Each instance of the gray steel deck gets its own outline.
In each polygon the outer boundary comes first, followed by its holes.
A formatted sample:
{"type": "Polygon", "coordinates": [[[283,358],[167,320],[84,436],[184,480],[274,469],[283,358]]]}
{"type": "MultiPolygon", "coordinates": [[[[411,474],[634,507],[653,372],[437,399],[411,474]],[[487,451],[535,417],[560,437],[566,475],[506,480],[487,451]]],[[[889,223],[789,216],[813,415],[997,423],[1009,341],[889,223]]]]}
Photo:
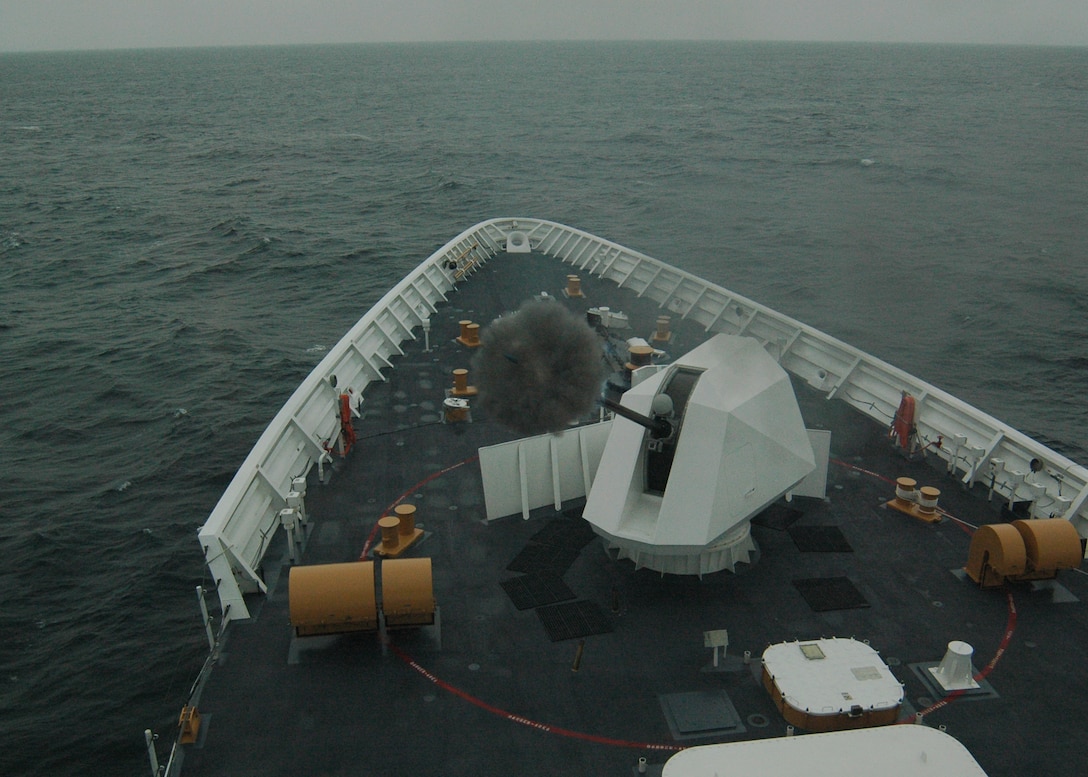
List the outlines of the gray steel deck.
{"type": "MultiPolygon", "coordinates": [[[[758,656],[770,642],[850,635],[878,649],[906,689],[907,714],[937,700],[910,665],[940,660],[951,639],[972,643],[979,670],[994,658],[1011,622],[1008,596],[1003,591],[982,591],[955,573],[966,561],[970,533],[952,520],[930,526],[883,507],[893,488],[855,466],[890,478],[906,474],[942,489],[941,506],[971,524],[1003,520],[1000,503],[945,479],[943,462],[908,462],[890,449],[883,431],[850,409],[798,388],[807,425],[833,430],[828,501],[801,500],[773,507],[752,526],[762,554],[752,566],[699,579],[665,576],[608,558],[597,538],[567,554],[557,573],[577,599],[594,604],[612,631],[585,637],[580,667],[572,669],[582,638],[552,640],[534,608],[519,609],[501,584],[520,575],[506,567],[553,520],[578,520],[579,503],[485,523],[480,475],[473,461],[417,487],[432,474],[474,456],[479,446],[513,438],[474,408],[472,424],[442,425],[439,412],[453,368],[468,367],[472,353],[454,341],[461,318],[485,323],[543,290],[579,311],[601,303],[629,313],[633,334],[649,337],[659,310],[656,305],[584,276],[585,301],[565,300],[561,294],[569,268],[547,257],[498,256],[453,295],[433,319],[432,353],[411,342],[385,382],[368,390],[355,449],[324,486],[312,474],[306,506],[314,524],[304,564],[356,560],[384,509],[406,492],[427,535],[409,554],[432,556],[441,623],[441,646],[432,629],[394,632],[394,650],[383,652],[375,634],[295,639],[288,623],[287,556],[275,548],[265,558],[270,595],[253,599],[254,620],[230,624],[221,658],[199,700],[204,725],[198,743],[185,747],[185,775],[628,775],[642,755],[652,764],[664,763],[673,748],[743,738],[784,736],[786,725],[758,680],[758,656]],[[805,599],[795,580],[845,578],[866,605],[818,611],[805,599]],[[713,654],[702,645],[704,630],[729,629],[729,671],[707,671],[713,654]],[[806,538],[789,527],[839,527],[828,550],[802,550],[806,538]],[[739,661],[745,649],[754,657],[749,667],[739,661]]],[[[1088,578],[1070,571],[1058,579],[1076,601],[1055,603],[1051,591],[1014,586],[1015,632],[988,679],[993,691],[986,698],[957,700],[927,715],[926,724],[947,726],[991,775],[1082,774],[1088,749],[1082,734],[1087,711],[1088,578]]],[[[702,329],[674,320],[671,352],[680,355],[706,337],[702,329]]],[[[863,603],[839,599],[831,607],[863,603]]]]}

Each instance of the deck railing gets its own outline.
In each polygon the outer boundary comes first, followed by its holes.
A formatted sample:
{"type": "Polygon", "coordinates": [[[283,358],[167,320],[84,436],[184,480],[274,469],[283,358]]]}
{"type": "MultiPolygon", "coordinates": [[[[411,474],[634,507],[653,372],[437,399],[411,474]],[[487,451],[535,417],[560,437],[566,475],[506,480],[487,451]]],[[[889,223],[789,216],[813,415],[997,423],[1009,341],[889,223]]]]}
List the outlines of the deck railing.
{"type": "Polygon", "coordinates": [[[339,395],[350,390],[358,398],[372,381],[384,381],[393,356],[403,354],[400,344],[416,337],[414,331],[422,326],[459,280],[471,274],[495,252],[473,237],[474,228],[459,235],[429,257],[373,306],[327,354],[295,391],[256,442],[198,534],[206,562],[217,587],[224,621],[249,618],[244,594],[268,590],[259,569],[296,478],[308,475],[315,464],[323,466],[335,458],[335,441],[339,431],[339,395]]]}

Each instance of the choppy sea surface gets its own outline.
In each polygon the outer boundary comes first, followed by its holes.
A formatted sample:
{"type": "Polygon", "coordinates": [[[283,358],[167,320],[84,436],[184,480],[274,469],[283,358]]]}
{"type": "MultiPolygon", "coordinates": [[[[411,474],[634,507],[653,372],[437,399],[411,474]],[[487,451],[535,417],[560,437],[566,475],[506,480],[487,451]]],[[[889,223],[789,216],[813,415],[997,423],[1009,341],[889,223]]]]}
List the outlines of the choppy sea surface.
{"type": "Polygon", "coordinates": [[[257,48],[0,55],[0,458],[4,480],[0,509],[0,775],[147,774],[143,729],[170,732],[207,649],[193,589],[206,578],[196,532],[266,423],[330,345],[406,271],[467,226],[491,216],[535,216],[572,224],[702,275],[885,358],[1086,463],[1088,354],[1088,48],[733,43],[532,43],[257,48]]]}

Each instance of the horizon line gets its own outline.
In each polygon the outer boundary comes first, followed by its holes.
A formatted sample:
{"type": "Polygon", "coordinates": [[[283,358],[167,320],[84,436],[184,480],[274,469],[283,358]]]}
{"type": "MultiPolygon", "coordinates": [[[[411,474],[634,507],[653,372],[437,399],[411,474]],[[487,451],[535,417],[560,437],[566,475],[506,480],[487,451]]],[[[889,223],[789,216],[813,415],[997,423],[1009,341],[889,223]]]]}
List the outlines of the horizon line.
{"type": "Polygon", "coordinates": [[[923,40],[887,40],[802,38],[786,38],[509,38],[501,40],[481,38],[477,39],[424,39],[232,43],[163,44],[74,48],[24,48],[0,49],[0,54],[22,54],[103,53],[118,52],[277,48],[426,45],[587,44],[651,44],[674,43],[709,44],[747,44],[914,46],[1016,48],[1061,48],[1076,49],[1088,47],[1088,43],[1065,43],[923,40]]]}

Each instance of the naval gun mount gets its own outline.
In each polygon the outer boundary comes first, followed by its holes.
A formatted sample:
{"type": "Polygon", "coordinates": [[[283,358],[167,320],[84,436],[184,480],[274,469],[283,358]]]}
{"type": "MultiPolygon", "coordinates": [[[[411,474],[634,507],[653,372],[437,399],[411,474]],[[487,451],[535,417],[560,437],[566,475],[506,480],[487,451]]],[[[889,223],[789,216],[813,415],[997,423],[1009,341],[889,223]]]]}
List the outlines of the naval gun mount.
{"type": "Polygon", "coordinates": [[[626,391],[619,402],[602,402],[616,413],[583,514],[614,555],[662,573],[701,575],[735,567],[736,562],[749,562],[756,549],[750,530],[750,519],[796,486],[817,467],[812,448],[788,375],[753,338],[719,334],[626,391]]]}

